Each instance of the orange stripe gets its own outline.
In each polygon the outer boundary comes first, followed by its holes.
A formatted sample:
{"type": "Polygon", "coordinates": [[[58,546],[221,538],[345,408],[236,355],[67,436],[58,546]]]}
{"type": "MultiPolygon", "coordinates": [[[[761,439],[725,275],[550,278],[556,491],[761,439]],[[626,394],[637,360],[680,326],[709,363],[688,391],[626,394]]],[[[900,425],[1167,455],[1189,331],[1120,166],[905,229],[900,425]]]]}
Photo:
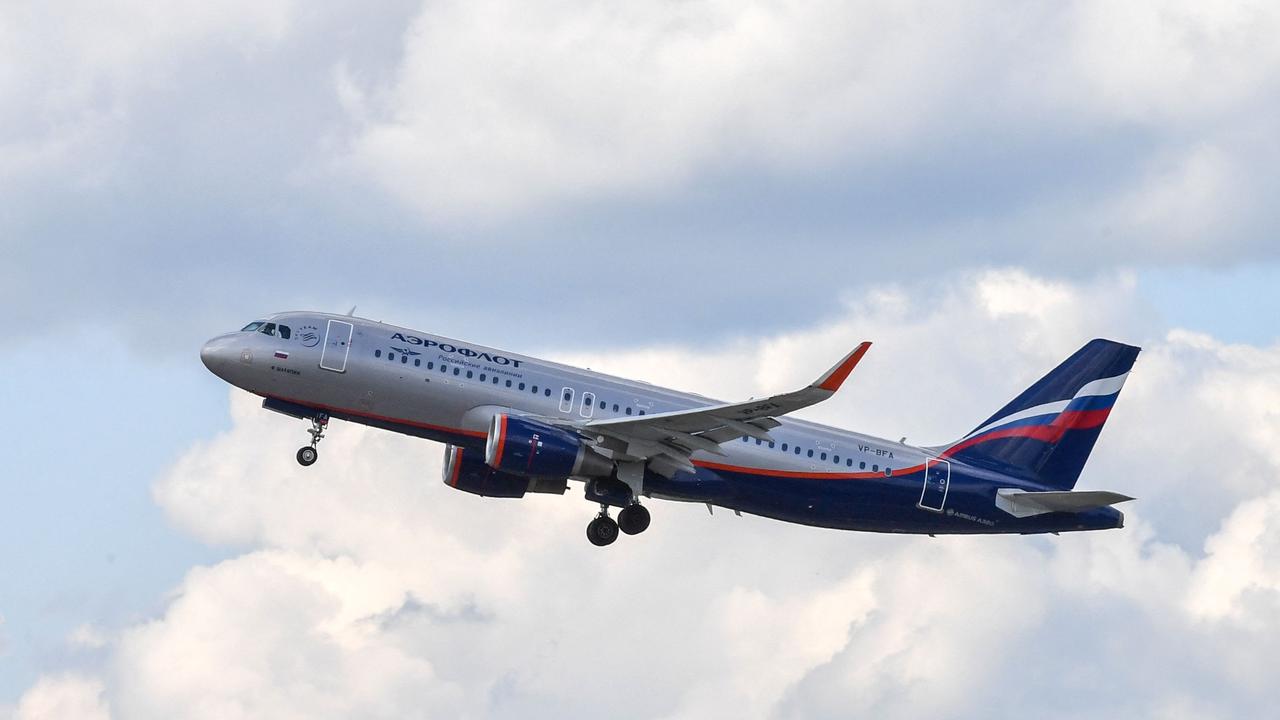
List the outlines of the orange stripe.
{"type": "Polygon", "coordinates": [[[463,448],[455,446],[453,450],[454,454],[453,459],[454,464],[449,483],[452,487],[457,487],[457,483],[460,475],[463,448]]]}
{"type": "Polygon", "coordinates": [[[871,344],[870,342],[863,342],[846,360],[842,365],[838,368],[822,383],[817,387],[833,392],[837,391],[868,350],[871,344]]]}
{"type": "Polygon", "coordinates": [[[505,441],[505,437],[507,433],[507,414],[499,414],[499,432],[496,444],[496,448],[493,466],[496,469],[501,469],[502,459],[504,451],[505,441]]]}
{"type": "MultiPolygon", "coordinates": [[[[883,472],[829,473],[823,473],[746,467],[701,460],[694,460],[693,465],[707,469],[770,477],[822,480],[865,480],[883,478],[883,472]]],[[[923,464],[910,467],[894,470],[893,475],[913,473],[923,471],[923,464]]]]}

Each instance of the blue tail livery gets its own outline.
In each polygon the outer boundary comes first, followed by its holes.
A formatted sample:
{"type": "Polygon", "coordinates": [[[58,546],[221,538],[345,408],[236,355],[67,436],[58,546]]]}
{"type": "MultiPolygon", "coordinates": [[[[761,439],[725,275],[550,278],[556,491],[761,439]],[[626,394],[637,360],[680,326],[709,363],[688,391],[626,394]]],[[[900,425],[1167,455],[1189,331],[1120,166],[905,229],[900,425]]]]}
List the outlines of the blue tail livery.
{"type": "Polygon", "coordinates": [[[959,441],[946,448],[944,456],[1032,481],[1047,488],[1065,490],[1073,488],[1098,438],[1140,349],[1108,340],[1094,339],[959,441]]]}
{"type": "Polygon", "coordinates": [[[1131,499],[1117,492],[1074,489],[1140,349],[1104,339],[1090,342],[956,443],[937,447],[919,447],[792,418],[791,413],[828,399],[842,388],[871,346],[862,342],[808,386],[772,396],[728,403],[348,315],[292,311],[274,315],[207,342],[200,359],[217,377],[262,397],[265,408],[308,421],[311,441],[295,454],[301,466],[313,465],[331,417],[445,443],[444,483],[451,488],[484,497],[516,499],[531,493],[566,494],[571,482],[581,484],[583,497],[598,510],[586,529],[589,541],[600,546],[645,531],[650,522],[649,499],[689,502],[806,525],[850,530],[928,534],[1053,533],[1123,527],[1124,515],[1112,506],[1131,499]]]}

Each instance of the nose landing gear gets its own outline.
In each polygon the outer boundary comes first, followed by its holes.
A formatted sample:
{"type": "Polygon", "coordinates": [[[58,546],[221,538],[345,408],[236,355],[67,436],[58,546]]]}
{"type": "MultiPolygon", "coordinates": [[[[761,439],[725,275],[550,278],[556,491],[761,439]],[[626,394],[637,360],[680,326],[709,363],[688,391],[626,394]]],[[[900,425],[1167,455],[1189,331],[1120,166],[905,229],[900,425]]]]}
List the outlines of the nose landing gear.
{"type": "Polygon", "coordinates": [[[297,463],[305,467],[314,464],[318,458],[318,452],[317,447],[324,434],[329,419],[327,414],[321,413],[311,417],[311,427],[307,431],[312,437],[310,445],[300,448],[296,454],[297,463]]]}

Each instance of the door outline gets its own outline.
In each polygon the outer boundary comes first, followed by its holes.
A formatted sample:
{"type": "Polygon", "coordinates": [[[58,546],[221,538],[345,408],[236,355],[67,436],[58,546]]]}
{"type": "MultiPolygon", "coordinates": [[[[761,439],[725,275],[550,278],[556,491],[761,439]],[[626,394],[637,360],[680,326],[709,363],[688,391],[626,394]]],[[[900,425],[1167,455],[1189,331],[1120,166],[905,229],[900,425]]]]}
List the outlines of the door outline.
{"type": "Polygon", "coordinates": [[[326,327],[326,333],[319,368],[340,373],[344,373],[349,356],[353,324],[345,321],[330,319],[326,327]],[[340,362],[336,359],[341,355],[340,362]],[[333,364],[326,364],[327,361],[333,364]]]}
{"type": "Polygon", "coordinates": [[[916,507],[926,510],[939,513],[943,511],[949,490],[950,474],[950,465],[949,461],[932,458],[926,458],[921,495],[916,507]],[[941,493],[939,498],[937,491],[930,493],[932,472],[941,472],[941,493]],[[931,501],[936,497],[938,498],[936,507],[926,502],[927,495],[931,501]]]}
{"type": "Polygon", "coordinates": [[[594,413],[594,407],[596,400],[595,394],[588,391],[582,394],[582,404],[579,413],[583,418],[591,418],[594,413]]]}
{"type": "Polygon", "coordinates": [[[559,407],[560,412],[571,414],[573,409],[574,390],[569,387],[563,387],[559,407]]]}

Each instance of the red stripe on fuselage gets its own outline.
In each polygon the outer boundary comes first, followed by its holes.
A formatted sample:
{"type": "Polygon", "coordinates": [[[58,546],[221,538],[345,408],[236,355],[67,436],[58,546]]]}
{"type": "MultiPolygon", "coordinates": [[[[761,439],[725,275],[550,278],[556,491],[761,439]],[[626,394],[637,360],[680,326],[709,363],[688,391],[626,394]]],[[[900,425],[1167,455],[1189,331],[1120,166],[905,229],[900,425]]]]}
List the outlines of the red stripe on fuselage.
{"type": "MultiPolygon", "coordinates": [[[[783,478],[825,480],[868,480],[886,477],[882,472],[830,473],[823,473],[812,471],[794,471],[764,468],[757,468],[733,465],[709,461],[695,460],[691,462],[696,466],[714,470],[744,474],[783,478]]],[[[894,470],[892,475],[906,474],[923,471],[923,464],[894,470]]]]}

